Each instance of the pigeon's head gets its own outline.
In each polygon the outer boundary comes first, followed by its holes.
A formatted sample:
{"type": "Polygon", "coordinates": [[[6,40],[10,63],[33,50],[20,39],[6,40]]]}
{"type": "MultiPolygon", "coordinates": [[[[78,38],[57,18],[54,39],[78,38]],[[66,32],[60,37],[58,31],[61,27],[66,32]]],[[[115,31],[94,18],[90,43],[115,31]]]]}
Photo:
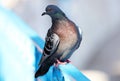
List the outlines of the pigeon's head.
{"type": "Polygon", "coordinates": [[[58,19],[65,17],[66,17],[62,10],[56,6],[54,5],[48,5],[46,8],[46,12],[44,12],[43,11],[42,16],[47,14],[48,15],[53,19],[59,18],[58,19]]]}

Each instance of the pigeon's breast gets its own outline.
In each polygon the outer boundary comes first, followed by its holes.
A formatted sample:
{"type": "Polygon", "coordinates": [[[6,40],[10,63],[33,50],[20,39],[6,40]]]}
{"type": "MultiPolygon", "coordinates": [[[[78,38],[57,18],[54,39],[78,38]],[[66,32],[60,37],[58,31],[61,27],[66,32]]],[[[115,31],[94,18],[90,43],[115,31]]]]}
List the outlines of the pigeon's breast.
{"type": "Polygon", "coordinates": [[[70,49],[74,48],[75,44],[76,45],[78,39],[77,36],[78,38],[77,34],[77,30],[74,24],[75,23],[73,23],[69,21],[61,21],[61,23],[60,21],[56,27],[56,35],[57,33],[60,39],[60,43],[58,49],[60,48],[60,51],[63,52],[66,50],[70,50],[70,49]]]}

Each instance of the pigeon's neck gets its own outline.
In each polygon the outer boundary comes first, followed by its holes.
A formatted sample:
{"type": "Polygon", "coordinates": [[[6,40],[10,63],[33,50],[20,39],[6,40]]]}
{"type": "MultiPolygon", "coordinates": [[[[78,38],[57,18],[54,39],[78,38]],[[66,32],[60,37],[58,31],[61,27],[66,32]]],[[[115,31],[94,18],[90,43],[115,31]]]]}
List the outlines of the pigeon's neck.
{"type": "Polygon", "coordinates": [[[52,18],[52,22],[53,24],[57,24],[61,21],[66,21],[67,19],[67,17],[62,16],[60,17],[54,17],[52,18]]]}
{"type": "Polygon", "coordinates": [[[68,24],[69,19],[67,18],[62,18],[58,19],[52,20],[52,27],[50,27],[54,30],[58,29],[58,28],[62,27],[66,26],[66,24],[68,24]],[[64,26],[63,26],[63,25],[64,25],[64,26]]]}
{"type": "Polygon", "coordinates": [[[51,15],[52,21],[52,23],[57,22],[62,20],[66,20],[67,18],[65,14],[63,13],[64,14],[57,13],[53,15],[51,15]]]}

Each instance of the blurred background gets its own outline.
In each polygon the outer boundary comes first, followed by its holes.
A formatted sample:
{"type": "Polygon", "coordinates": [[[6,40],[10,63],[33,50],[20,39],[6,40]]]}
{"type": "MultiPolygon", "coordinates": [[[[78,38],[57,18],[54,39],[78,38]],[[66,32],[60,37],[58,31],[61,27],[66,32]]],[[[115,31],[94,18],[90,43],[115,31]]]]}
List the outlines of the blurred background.
{"type": "Polygon", "coordinates": [[[65,12],[69,19],[70,19],[76,23],[82,29],[83,33],[83,39],[80,47],[74,54],[70,59],[71,59],[72,64],[76,66],[81,71],[89,78],[93,81],[120,81],[120,33],[120,1],[118,0],[0,0],[0,5],[1,5],[17,14],[20,18],[26,22],[31,28],[37,32],[40,37],[44,39],[48,28],[50,28],[51,24],[51,20],[49,16],[41,16],[42,12],[46,11],[45,10],[45,7],[50,4],[54,4],[58,6],[65,12]]]}

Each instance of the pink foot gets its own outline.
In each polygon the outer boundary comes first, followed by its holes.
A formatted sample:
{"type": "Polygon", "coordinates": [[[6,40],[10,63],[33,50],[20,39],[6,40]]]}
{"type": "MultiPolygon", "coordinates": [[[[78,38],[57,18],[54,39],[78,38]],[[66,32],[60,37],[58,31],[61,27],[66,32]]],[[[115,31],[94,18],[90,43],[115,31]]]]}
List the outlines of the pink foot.
{"type": "Polygon", "coordinates": [[[57,59],[57,63],[55,63],[56,68],[57,67],[61,64],[65,64],[64,65],[71,62],[70,60],[66,60],[65,62],[62,62],[57,59]]]}
{"type": "Polygon", "coordinates": [[[67,59],[66,62],[68,63],[72,62],[71,61],[67,59]]]}
{"type": "Polygon", "coordinates": [[[62,62],[58,60],[57,59],[57,64],[66,64],[68,62],[64,61],[66,62],[62,62]]]}

